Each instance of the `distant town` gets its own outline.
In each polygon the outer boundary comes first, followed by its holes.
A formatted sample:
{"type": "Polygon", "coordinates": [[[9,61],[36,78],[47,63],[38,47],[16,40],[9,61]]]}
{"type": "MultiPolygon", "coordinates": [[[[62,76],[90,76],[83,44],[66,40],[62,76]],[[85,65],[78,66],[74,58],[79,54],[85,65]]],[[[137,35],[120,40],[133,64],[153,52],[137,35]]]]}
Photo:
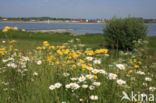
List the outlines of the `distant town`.
{"type": "MultiPolygon", "coordinates": [[[[32,23],[105,23],[109,21],[109,19],[81,19],[80,17],[80,19],[64,18],[60,18],[44,17],[0,17],[0,22],[17,22],[32,23]]],[[[156,19],[144,19],[144,22],[147,23],[156,23],[156,19]]],[[[142,19],[144,18],[139,18],[142,19]]]]}

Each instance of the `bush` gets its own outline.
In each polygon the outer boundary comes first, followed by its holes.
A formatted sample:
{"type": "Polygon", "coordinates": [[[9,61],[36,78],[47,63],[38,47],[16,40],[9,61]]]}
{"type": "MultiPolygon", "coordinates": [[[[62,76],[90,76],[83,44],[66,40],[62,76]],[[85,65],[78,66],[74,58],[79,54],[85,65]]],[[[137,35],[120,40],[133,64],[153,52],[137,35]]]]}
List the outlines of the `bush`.
{"type": "Polygon", "coordinates": [[[106,37],[106,39],[110,45],[114,45],[115,48],[117,48],[125,50],[132,50],[134,47],[134,42],[133,44],[134,39],[136,41],[140,39],[144,40],[146,37],[147,31],[147,27],[144,23],[143,19],[139,18],[135,18],[129,17],[127,18],[113,18],[107,22],[106,26],[105,26],[104,30],[103,30],[106,37]]]}

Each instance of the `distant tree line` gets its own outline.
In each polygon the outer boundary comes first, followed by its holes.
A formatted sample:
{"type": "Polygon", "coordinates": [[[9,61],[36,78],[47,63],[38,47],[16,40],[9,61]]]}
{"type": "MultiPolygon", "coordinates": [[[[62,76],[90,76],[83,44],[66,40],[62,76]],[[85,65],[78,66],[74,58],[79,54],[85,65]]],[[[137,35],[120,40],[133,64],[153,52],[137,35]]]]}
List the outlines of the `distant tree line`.
{"type": "MultiPolygon", "coordinates": [[[[29,21],[33,20],[38,21],[53,20],[59,20],[63,21],[70,20],[68,21],[75,20],[85,20],[87,19],[78,18],[80,19],[66,18],[62,18],[48,17],[0,17],[0,20],[6,19],[12,21],[29,21]]],[[[156,23],[156,19],[147,19],[139,18],[145,21],[143,22],[145,23],[156,23]]],[[[108,19],[103,19],[107,22],[110,20],[108,19]]],[[[102,19],[98,19],[96,20],[100,20],[102,19]]]]}
{"type": "Polygon", "coordinates": [[[144,19],[144,22],[147,23],[156,23],[156,19],[144,19]]]}
{"type": "MultiPolygon", "coordinates": [[[[9,20],[22,21],[28,21],[33,20],[40,21],[49,20],[47,19],[52,20],[59,20],[63,21],[68,20],[77,20],[79,19],[65,18],[58,18],[44,17],[7,17],[3,18],[5,17],[0,17],[0,20],[5,19],[9,20]]],[[[80,20],[84,20],[86,19],[82,19],[80,20]]]]}

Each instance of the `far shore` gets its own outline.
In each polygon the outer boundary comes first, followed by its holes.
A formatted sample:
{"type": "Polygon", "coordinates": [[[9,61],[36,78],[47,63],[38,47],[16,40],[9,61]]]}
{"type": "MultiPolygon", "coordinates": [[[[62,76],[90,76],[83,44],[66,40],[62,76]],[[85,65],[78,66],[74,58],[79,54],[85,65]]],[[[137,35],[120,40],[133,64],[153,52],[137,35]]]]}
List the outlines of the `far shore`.
{"type": "Polygon", "coordinates": [[[106,24],[103,22],[98,23],[96,22],[50,22],[48,23],[48,20],[47,22],[39,21],[33,21],[35,22],[29,21],[0,21],[0,22],[7,23],[36,23],[50,24],[106,24]]]}
{"type": "Polygon", "coordinates": [[[72,31],[72,29],[55,29],[53,30],[28,30],[28,32],[40,32],[44,33],[47,32],[65,32],[72,31]]]}

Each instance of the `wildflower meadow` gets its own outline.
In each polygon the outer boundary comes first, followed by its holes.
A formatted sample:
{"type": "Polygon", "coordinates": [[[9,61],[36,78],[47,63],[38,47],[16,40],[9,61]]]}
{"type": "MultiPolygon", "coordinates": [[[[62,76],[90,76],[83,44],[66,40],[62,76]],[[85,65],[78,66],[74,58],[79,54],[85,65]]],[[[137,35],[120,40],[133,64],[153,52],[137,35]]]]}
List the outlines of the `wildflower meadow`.
{"type": "MultiPolygon", "coordinates": [[[[7,34],[8,31],[16,33],[17,28],[6,27],[2,32],[1,35],[5,35],[5,39],[1,38],[0,53],[0,103],[155,103],[156,87],[156,63],[152,60],[152,56],[147,55],[148,44],[148,40],[143,40],[133,41],[135,45],[134,50],[130,51],[126,51],[118,50],[118,56],[114,58],[113,50],[109,48],[104,47],[98,48],[90,48],[83,44],[81,38],[74,37],[67,41],[63,43],[53,44],[46,40],[37,42],[36,47],[26,50],[16,47],[20,44],[20,40],[7,39],[8,35],[7,34]],[[132,93],[137,95],[132,98],[131,95],[132,93]],[[124,94],[125,95],[129,96],[129,98],[124,98],[124,94]]],[[[20,33],[25,32],[23,28],[20,33]]]]}

